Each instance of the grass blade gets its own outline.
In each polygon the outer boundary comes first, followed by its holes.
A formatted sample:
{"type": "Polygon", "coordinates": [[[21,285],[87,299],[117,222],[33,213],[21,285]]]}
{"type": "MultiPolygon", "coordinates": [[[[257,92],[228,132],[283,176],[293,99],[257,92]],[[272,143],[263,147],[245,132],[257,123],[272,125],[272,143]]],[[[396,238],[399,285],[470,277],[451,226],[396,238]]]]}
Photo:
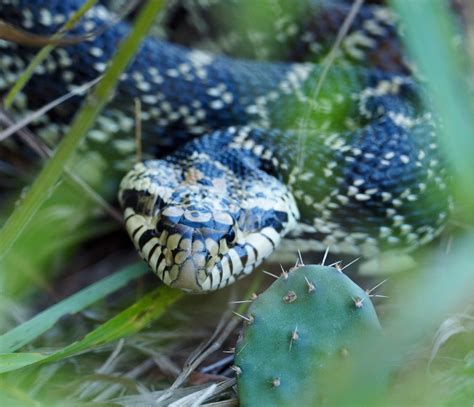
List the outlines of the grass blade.
{"type": "Polygon", "coordinates": [[[183,296],[183,292],[163,285],[149,293],[136,302],[131,306],[97,328],[88,334],[81,340],[73,343],[51,354],[31,353],[8,353],[0,354],[0,373],[4,373],[40,363],[54,362],[91,349],[97,346],[106,344],[135,333],[139,331],[151,322],[163,315],[167,308],[183,296]]]}
{"type": "Polygon", "coordinates": [[[4,334],[0,336],[0,353],[13,352],[32,341],[52,327],[60,318],[68,314],[74,314],[84,309],[88,306],[126,285],[129,281],[139,277],[144,274],[147,270],[142,262],[130,266],[118,272],[99,281],[56,304],[27,321],[4,334]]]}

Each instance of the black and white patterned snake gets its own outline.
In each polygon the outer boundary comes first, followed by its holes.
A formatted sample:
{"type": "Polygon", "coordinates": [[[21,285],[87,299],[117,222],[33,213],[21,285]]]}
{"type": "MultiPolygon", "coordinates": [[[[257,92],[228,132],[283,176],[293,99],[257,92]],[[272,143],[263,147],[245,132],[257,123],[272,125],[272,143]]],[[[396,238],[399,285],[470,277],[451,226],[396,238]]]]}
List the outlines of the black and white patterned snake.
{"type": "MultiPolygon", "coordinates": [[[[125,134],[133,151],[133,100],[138,97],[142,103],[143,141],[147,154],[156,156],[135,165],[122,179],[119,195],[127,230],[142,258],[166,284],[196,293],[219,289],[250,273],[276,249],[283,237],[292,237],[300,250],[318,250],[330,246],[331,251],[372,256],[383,250],[413,249],[431,240],[441,231],[450,210],[446,190],[447,173],[436,139],[433,119],[421,100],[419,87],[397,53],[401,48],[391,13],[384,7],[371,4],[363,6],[342,43],[337,58],[326,72],[323,62],[291,62],[292,52],[285,53],[284,62],[245,59],[194,49],[149,36],[121,79],[112,101],[89,136],[91,145],[117,146],[117,140],[125,134]]],[[[114,14],[101,4],[92,7],[68,35],[79,36],[111,24],[103,33],[78,44],[56,47],[36,72],[22,93],[23,106],[32,109],[102,75],[121,40],[131,30],[127,22],[114,22],[114,14]]],[[[310,49],[316,54],[335,39],[340,24],[351,8],[349,1],[307,0],[310,10],[301,26],[275,21],[278,30],[300,40],[290,46],[299,61],[301,50],[310,49]]],[[[36,35],[50,35],[56,32],[82,4],[84,0],[0,0],[0,15],[4,23],[36,35]]],[[[0,39],[0,92],[5,93],[38,50],[0,39]]],[[[67,123],[82,100],[77,98],[49,115],[50,124],[67,123]]]]}

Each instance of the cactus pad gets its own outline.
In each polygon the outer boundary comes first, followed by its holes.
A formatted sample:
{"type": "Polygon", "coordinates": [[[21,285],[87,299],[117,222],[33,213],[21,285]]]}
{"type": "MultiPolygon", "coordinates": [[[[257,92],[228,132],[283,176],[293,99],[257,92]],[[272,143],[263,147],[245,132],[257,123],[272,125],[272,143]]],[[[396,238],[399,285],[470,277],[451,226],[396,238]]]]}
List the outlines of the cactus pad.
{"type": "Polygon", "coordinates": [[[242,406],[319,405],[328,400],[328,380],[337,379],[333,372],[338,369],[356,369],[351,364],[351,355],[358,351],[367,335],[381,335],[380,325],[372,304],[367,294],[340,271],[332,267],[318,266],[303,266],[290,273],[283,275],[253,302],[249,309],[249,321],[246,325],[237,347],[235,361],[238,378],[239,395],[242,406]]]}

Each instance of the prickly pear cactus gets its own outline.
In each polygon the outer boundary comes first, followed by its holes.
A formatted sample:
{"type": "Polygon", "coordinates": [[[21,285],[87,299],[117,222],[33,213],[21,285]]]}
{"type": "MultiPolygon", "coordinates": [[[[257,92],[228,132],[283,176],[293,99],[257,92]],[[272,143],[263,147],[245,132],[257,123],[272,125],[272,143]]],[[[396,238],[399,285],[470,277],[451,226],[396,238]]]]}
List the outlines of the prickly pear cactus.
{"type": "Polygon", "coordinates": [[[326,394],[331,384],[334,390],[334,379],[337,387],[337,369],[356,369],[350,362],[351,356],[361,348],[361,344],[368,335],[380,335],[380,325],[372,304],[367,294],[340,271],[332,267],[318,266],[303,266],[287,274],[285,273],[252,303],[249,310],[247,322],[236,349],[235,368],[237,372],[239,396],[242,406],[292,406],[323,405],[331,398],[326,394]]]}

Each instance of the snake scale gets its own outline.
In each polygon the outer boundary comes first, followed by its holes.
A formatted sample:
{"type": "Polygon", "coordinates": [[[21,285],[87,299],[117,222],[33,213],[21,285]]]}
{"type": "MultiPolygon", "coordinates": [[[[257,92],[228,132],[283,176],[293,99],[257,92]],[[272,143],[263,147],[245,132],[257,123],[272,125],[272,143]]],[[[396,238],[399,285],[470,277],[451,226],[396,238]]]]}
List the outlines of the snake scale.
{"type": "MultiPolygon", "coordinates": [[[[361,9],[341,47],[341,55],[326,72],[320,62],[265,61],[234,57],[189,48],[149,35],[121,80],[111,103],[89,136],[92,143],[114,146],[121,133],[132,139],[133,100],[138,97],[142,102],[143,144],[150,158],[135,165],[121,181],[119,196],[127,229],[139,253],[165,283],[193,293],[217,290],[250,273],[276,249],[283,237],[293,237],[301,250],[331,247],[331,251],[372,256],[383,250],[413,249],[433,239],[442,229],[451,206],[446,192],[448,175],[436,139],[434,120],[421,101],[419,87],[397,53],[401,49],[391,14],[383,6],[368,4],[361,9]]],[[[80,44],[56,47],[35,73],[22,94],[22,106],[31,110],[102,74],[121,40],[131,29],[126,21],[112,23],[103,33],[80,44]]],[[[1,20],[30,33],[52,35],[83,4],[82,0],[0,0],[1,20]]],[[[319,41],[334,42],[342,18],[350,11],[351,1],[307,0],[317,12],[308,18],[303,38],[296,50],[307,47],[317,50],[319,41]]],[[[35,54],[36,49],[0,40],[0,91],[5,93],[35,54]]],[[[69,35],[84,35],[112,22],[115,16],[101,3],[90,9],[69,35]]],[[[78,97],[49,115],[51,123],[68,123],[81,101],[78,97]]]]}

